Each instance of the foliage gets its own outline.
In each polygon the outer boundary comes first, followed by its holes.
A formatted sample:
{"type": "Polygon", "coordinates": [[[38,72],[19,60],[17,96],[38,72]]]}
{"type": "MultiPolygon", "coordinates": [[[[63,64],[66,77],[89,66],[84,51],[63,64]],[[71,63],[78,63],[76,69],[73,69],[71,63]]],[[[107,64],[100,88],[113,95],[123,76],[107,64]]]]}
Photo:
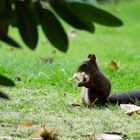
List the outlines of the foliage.
{"type": "MultiPolygon", "coordinates": [[[[68,38],[63,27],[55,14],[56,13],[66,22],[78,29],[85,30],[89,32],[94,32],[95,28],[93,23],[95,22],[106,26],[118,26],[122,25],[122,21],[111,14],[92,5],[87,1],[87,2],[72,0],[1,0],[0,3],[0,40],[5,42],[15,47],[20,48],[21,46],[14,40],[8,35],[8,29],[11,24],[14,27],[18,28],[20,34],[23,40],[27,46],[33,50],[36,48],[38,41],[38,33],[37,26],[40,25],[46,36],[52,45],[58,49],[64,52],[66,52],[68,48],[68,38]]],[[[1,80],[3,80],[2,77],[1,80]]],[[[7,82],[9,81],[4,81],[7,82]]],[[[1,96],[3,95],[2,93],[1,96]]]]}
{"type": "MultiPolygon", "coordinates": [[[[0,75],[0,85],[6,86],[10,86],[11,87],[15,85],[13,81],[2,75],[0,75]]],[[[6,94],[1,91],[0,92],[0,97],[4,98],[5,99],[9,99],[9,98],[6,94]]]]}
{"type": "Polygon", "coordinates": [[[32,49],[35,49],[37,45],[38,39],[38,35],[37,26],[40,24],[46,36],[49,40],[52,45],[60,50],[64,52],[66,52],[68,48],[68,39],[64,29],[60,22],[55,15],[56,12],[63,20],[71,25],[76,28],[79,29],[85,30],[89,32],[94,32],[95,28],[94,26],[94,22],[97,23],[107,26],[118,26],[122,25],[122,21],[116,17],[109,13],[101,9],[96,7],[92,4],[89,3],[91,2],[81,0],[77,1],[78,0],[1,0],[0,3],[0,39],[15,47],[20,47],[20,45],[13,40],[8,35],[8,29],[9,25],[11,25],[18,28],[20,34],[23,40],[28,47],[32,49]]]}
{"type": "Polygon", "coordinates": [[[120,0],[97,0],[97,2],[102,3],[113,3],[117,4],[120,0]]]}

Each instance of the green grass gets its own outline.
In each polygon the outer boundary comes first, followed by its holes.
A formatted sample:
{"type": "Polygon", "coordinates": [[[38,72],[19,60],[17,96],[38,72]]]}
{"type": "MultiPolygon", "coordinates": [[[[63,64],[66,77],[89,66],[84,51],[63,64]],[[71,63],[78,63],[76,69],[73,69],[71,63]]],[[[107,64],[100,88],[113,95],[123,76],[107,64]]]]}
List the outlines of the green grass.
{"type": "MultiPolygon", "coordinates": [[[[74,81],[70,83],[68,81],[76,71],[79,64],[86,58],[89,53],[95,53],[101,68],[105,75],[107,75],[112,81],[112,93],[133,89],[140,89],[140,66],[139,62],[140,58],[140,43],[139,39],[140,33],[140,4],[139,0],[127,3],[123,1],[118,5],[105,5],[104,8],[118,16],[124,21],[124,26],[117,28],[108,28],[100,25],[96,25],[96,34],[90,34],[83,31],[77,31],[76,38],[70,38],[70,45],[67,54],[58,51],[54,54],[51,53],[53,48],[45,38],[44,34],[40,31],[40,37],[37,48],[34,52],[24,47],[22,50],[18,49],[12,49],[6,44],[0,42],[0,74],[4,74],[16,82],[16,87],[10,88],[1,87],[1,90],[7,93],[11,97],[11,101],[0,100],[0,136],[11,136],[17,139],[26,139],[37,136],[36,132],[42,125],[46,125],[50,129],[55,128],[58,132],[62,140],[83,140],[94,139],[94,135],[105,131],[114,132],[121,132],[126,135],[128,135],[128,139],[135,139],[140,137],[140,124],[139,126],[140,115],[135,115],[131,117],[127,116],[120,108],[118,105],[105,107],[100,108],[98,107],[90,108],[83,106],[76,108],[72,107],[71,104],[80,102],[80,90],[82,89],[76,87],[76,83],[74,81]],[[110,70],[108,64],[111,60],[115,60],[119,65],[120,68],[116,71],[110,70]],[[51,55],[55,61],[52,64],[43,62],[39,57],[45,57],[51,55]],[[20,124],[25,121],[31,121],[34,125],[30,127],[24,127],[20,124]],[[21,81],[16,80],[17,75],[21,77],[21,81]]],[[[23,45],[16,29],[10,28],[9,34],[23,45]]],[[[66,31],[73,28],[65,25],[66,31]]]]}

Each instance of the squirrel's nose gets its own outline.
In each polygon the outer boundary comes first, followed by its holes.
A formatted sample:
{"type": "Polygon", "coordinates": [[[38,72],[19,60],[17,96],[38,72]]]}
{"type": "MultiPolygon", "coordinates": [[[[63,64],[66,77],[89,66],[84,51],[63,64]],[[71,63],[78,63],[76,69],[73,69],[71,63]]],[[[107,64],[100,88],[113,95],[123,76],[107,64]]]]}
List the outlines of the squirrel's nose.
{"type": "Polygon", "coordinates": [[[77,70],[77,72],[78,72],[82,71],[80,69],[80,65],[77,70]]]}
{"type": "Polygon", "coordinates": [[[82,72],[82,66],[79,66],[77,70],[77,72],[82,72]]]}
{"type": "Polygon", "coordinates": [[[77,72],[80,72],[80,69],[78,67],[77,72]]]}

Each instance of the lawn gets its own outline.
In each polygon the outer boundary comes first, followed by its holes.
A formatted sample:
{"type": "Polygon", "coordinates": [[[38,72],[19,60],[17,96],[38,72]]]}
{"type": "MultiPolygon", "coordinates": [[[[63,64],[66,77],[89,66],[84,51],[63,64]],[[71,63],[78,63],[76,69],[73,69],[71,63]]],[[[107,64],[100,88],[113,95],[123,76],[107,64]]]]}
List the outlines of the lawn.
{"type": "MultiPolygon", "coordinates": [[[[80,91],[81,89],[76,86],[76,82],[68,80],[72,77],[80,63],[86,58],[89,53],[95,53],[103,73],[109,77],[112,83],[112,89],[111,94],[121,91],[126,91],[132,89],[140,89],[140,36],[140,1],[135,0],[130,2],[120,1],[119,5],[104,5],[103,8],[113,13],[122,19],[124,23],[124,26],[117,28],[111,28],[102,26],[96,24],[96,31],[94,35],[83,31],[76,31],[76,37],[69,37],[70,45],[67,53],[66,54],[54,49],[49,43],[39,28],[40,36],[37,49],[33,51],[24,46],[22,41],[16,29],[10,28],[9,34],[23,45],[23,49],[13,49],[6,44],[0,42],[0,74],[5,75],[15,81],[16,85],[14,88],[9,88],[1,87],[1,90],[8,94],[11,99],[10,101],[0,100],[0,136],[11,136],[15,139],[27,139],[35,137],[38,137],[38,129],[45,125],[49,130],[56,129],[61,140],[88,140],[93,139],[96,134],[107,131],[108,132],[120,132],[127,136],[127,139],[140,139],[140,115],[127,116],[121,109],[119,105],[109,105],[106,107],[88,107],[82,106],[78,107],[74,107],[70,104],[76,103],[80,103],[80,91]],[[119,66],[119,70],[113,70],[108,67],[108,63],[113,60],[116,61],[119,66]],[[50,63],[45,59],[49,57],[53,58],[53,63],[50,63]],[[32,123],[30,127],[28,123],[32,123]]],[[[64,24],[66,30],[68,31],[74,28],[64,24]]]]}

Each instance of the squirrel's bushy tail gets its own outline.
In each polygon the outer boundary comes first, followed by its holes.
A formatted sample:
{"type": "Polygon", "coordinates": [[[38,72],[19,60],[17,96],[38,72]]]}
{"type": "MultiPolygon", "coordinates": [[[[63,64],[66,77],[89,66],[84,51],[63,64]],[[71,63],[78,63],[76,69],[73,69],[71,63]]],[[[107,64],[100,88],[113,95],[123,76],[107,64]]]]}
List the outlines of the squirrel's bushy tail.
{"type": "Polygon", "coordinates": [[[116,103],[120,104],[135,103],[136,101],[140,101],[140,90],[133,90],[131,91],[123,92],[112,95],[108,97],[108,102],[116,104],[116,103]]]}

